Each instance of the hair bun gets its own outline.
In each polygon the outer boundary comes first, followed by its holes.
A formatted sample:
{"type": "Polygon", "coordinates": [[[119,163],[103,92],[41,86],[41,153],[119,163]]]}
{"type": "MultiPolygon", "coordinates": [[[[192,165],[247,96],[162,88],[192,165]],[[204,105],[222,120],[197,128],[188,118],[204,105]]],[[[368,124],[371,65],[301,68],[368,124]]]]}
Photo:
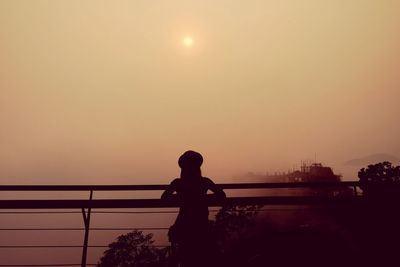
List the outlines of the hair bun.
{"type": "Polygon", "coordinates": [[[197,152],[190,150],[188,151],[187,151],[183,154],[180,157],[178,161],[180,168],[198,168],[202,165],[203,161],[203,158],[201,154],[197,152]]]}

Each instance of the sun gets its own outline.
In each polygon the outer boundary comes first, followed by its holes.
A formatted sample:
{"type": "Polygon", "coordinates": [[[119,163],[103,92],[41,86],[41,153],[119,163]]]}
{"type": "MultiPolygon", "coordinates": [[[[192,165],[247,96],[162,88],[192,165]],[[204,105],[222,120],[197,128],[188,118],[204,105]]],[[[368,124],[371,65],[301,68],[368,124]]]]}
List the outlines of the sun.
{"type": "Polygon", "coordinates": [[[185,36],[183,39],[183,45],[187,47],[189,47],[193,46],[194,42],[193,38],[190,36],[185,36]]]}

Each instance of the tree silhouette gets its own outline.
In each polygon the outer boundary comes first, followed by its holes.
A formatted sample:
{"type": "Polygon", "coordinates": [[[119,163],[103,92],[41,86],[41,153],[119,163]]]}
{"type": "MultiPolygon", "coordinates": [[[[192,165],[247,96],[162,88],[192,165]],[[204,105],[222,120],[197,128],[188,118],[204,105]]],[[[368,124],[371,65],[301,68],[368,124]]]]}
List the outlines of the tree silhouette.
{"type": "Polygon", "coordinates": [[[253,226],[255,222],[255,218],[261,206],[253,205],[249,205],[247,206],[234,206],[224,207],[216,214],[215,221],[211,221],[213,231],[217,242],[219,246],[222,251],[226,250],[229,245],[234,242],[237,241],[244,236],[251,226],[253,226]]]}
{"type": "Polygon", "coordinates": [[[398,241],[400,238],[400,217],[398,212],[398,208],[400,201],[400,166],[394,166],[388,161],[378,163],[369,165],[367,168],[363,168],[359,171],[360,185],[366,200],[364,204],[358,211],[358,223],[355,229],[361,238],[365,255],[368,255],[368,260],[371,265],[380,266],[400,266],[398,255],[399,248],[398,241]]]}
{"type": "Polygon", "coordinates": [[[119,236],[116,241],[108,245],[109,249],[105,251],[103,256],[98,264],[98,267],[159,267],[163,260],[164,254],[165,256],[164,250],[158,249],[153,245],[154,242],[152,233],[145,235],[142,231],[134,230],[132,232],[119,236]]]}
{"type": "Polygon", "coordinates": [[[237,250],[240,245],[246,242],[253,237],[256,223],[256,215],[258,214],[258,210],[263,206],[259,205],[248,205],[246,206],[229,206],[221,208],[215,217],[215,220],[211,222],[213,234],[217,245],[220,257],[220,261],[218,266],[237,266],[243,263],[241,266],[247,266],[250,259],[256,256],[256,251],[252,250],[237,250]]]}
{"type": "Polygon", "coordinates": [[[360,185],[363,190],[365,195],[370,196],[378,195],[383,196],[390,196],[394,194],[399,192],[400,186],[400,166],[394,166],[389,162],[385,161],[380,163],[368,165],[368,167],[360,169],[358,173],[360,180],[360,185]]]}

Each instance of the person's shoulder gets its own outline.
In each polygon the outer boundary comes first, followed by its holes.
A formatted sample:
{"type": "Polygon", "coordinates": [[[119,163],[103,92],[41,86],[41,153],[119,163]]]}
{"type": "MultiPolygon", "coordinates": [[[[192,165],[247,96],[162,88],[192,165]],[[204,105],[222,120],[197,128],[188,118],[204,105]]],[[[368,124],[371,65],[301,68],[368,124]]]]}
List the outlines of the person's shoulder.
{"type": "Polygon", "coordinates": [[[173,186],[180,184],[181,180],[180,178],[175,178],[170,184],[171,185],[175,185],[173,186]]]}
{"type": "Polygon", "coordinates": [[[214,184],[214,183],[210,178],[206,177],[202,177],[202,181],[205,183],[210,184],[214,184]]]}

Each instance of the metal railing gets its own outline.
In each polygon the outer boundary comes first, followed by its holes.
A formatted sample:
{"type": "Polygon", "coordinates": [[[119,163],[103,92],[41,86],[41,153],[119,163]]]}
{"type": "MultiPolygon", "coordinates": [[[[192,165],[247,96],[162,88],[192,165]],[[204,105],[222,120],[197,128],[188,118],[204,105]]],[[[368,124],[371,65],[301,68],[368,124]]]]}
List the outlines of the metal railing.
{"type": "MultiPolygon", "coordinates": [[[[90,231],[133,230],[133,228],[90,227],[91,215],[95,213],[155,213],[154,211],[128,211],[124,212],[118,211],[93,211],[93,209],[162,208],[179,207],[179,203],[175,201],[164,201],[160,199],[129,199],[95,199],[93,193],[100,191],[161,191],[166,189],[168,185],[1,185],[0,191],[11,191],[28,192],[39,191],[46,192],[63,191],[70,192],[85,191],[89,193],[88,199],[18,199],[0,199],[0,210],[0,214],[19,214],[58,213],[62,214],[71,213],[81,213],[83,217],[84,227],[56,228],[0,228],[0,232],[5,231],[84,231],[83,245],[66,245],[62,246],[38,245],[0,246],[0,249],[5,248],[19,249],[30,248],[82,248],[81,263],[52,264],[4,265],[0,264],[0,266],[82,266],[93,266],[97,264],[87,262],[87,256],[88,248],[101,247],[107,248],[107,245],[88,245],[90,231]],[[17,211],[22,209],[27,210],[44,209],[56,209],[59,211],[17,211]],[[78,209],[81,211],[65,211],[69,209],[78,209]]],[[[357,204],[361,199],[358,182],[320,182],[306,183],[252,183],[218,184],[223,189],[289,189],[297,188],[321,190],[329,189],[333,190],[344,189],[350,189],[351,194],[340,195],[324,194],[310,195],[262,196],[228,197],[223,201],[210,197],[208,205],[214,207],[225,205],[233,206],[240,205],[340,205],[357,204]]],[[[146,227],[142,230],[168,230],[164,227],[146,227]]],[[[156,213],[175,213],[178,211],[157,211],[156,213]]]]}

